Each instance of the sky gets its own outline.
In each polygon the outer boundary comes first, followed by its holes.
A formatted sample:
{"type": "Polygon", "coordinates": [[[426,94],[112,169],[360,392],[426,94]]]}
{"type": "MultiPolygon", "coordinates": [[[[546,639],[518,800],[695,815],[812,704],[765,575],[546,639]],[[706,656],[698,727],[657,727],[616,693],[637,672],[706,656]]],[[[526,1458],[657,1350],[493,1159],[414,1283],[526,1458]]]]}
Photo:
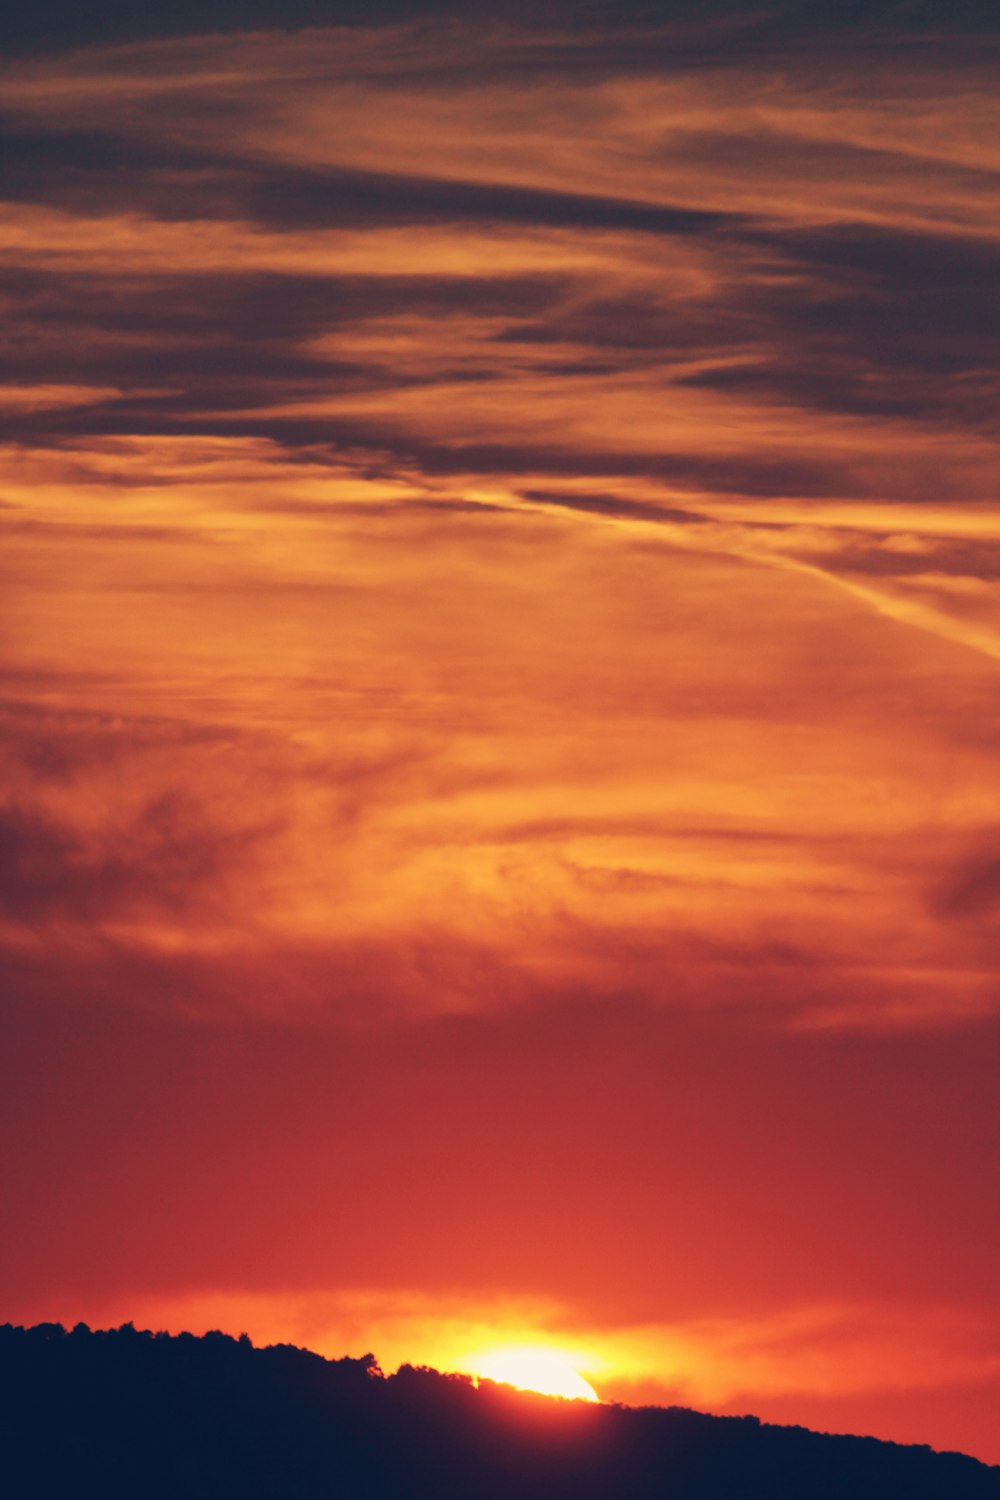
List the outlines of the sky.
{"type": "Polygon", "coordinates": [[[51,1],[9,9],[0,28],[0,536],[0,913],[4,1239],[0,1318],[226,1331],[455,1370],[510,1342],[561,1351],[606,1400],[688,1405],[967,1451],[1000,1463],[997,1068],[1000,1063],[1000,438],[998,434],[1000,35],[990,4],[466,6],[239,3],[72,6],[51,1]]]}

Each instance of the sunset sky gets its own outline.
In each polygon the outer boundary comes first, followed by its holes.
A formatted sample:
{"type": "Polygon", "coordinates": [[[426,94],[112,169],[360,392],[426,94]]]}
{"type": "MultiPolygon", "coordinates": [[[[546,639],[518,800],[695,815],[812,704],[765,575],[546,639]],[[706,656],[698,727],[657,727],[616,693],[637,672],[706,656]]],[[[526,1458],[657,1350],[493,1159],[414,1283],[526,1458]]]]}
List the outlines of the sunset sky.
{"type": "Polygon", "coordinates": [[[1000,1464],[1000,588],[1000,23],[994,3],[700,3],[474,6],[168,0],[143,17],[128,3],[18,2],[0,25],[0,737],[0,1103],[4,1133],[1,1319],[208,1329],[456,1370],[511,1342],[557,1349],[608,1400],[685,1405],[963,1450],[1000,1464]]]}

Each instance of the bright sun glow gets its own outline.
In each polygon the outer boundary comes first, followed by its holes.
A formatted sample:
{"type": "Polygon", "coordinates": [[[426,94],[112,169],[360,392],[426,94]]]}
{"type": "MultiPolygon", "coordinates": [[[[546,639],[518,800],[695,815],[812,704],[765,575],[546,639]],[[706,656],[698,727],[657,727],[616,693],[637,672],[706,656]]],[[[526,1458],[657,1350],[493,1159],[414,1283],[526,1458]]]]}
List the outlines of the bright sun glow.
{"type": "Polygon", "coordinates": [[[472,1367],[472,1373],[480,1377],[546,1395],[597,1402],[599,1398],[591,1386],[573,1367],[567,1357],[554,1350],[540,1346],[522,1345],[505,1347],[478,1356],[472,1367]]]}

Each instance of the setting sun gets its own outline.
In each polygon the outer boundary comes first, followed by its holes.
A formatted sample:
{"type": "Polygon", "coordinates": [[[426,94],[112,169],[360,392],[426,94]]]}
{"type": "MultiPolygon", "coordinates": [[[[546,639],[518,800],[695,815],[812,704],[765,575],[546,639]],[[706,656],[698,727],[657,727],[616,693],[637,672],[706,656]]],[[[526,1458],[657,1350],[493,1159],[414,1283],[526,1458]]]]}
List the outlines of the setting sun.
{"type": "Polygon", "coordinates": [[[476,1358],[472,1372],[476,1376],[544,1395],[597,1402],[599,1398],[590,1384],[575,1370],[567,1357],[554,1350],[537,1346],[521,1345],[502,1348],[476,1358]]]}

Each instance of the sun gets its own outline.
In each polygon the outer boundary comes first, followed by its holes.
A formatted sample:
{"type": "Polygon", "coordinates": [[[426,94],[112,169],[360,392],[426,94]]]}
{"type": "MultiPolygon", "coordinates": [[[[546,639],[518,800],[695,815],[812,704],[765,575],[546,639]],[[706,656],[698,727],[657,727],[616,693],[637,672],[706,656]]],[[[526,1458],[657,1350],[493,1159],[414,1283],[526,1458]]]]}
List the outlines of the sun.
{"type": "Polygon", "coordinates": [[[478,1377],[545,1395],[596,1402],[600,1400],[593,1388],[574,1368],[568,1357],[551,1348],[538,1345],[518,1345],[499,1348],[476,1357],[470,1372],[478,1377]]]}

